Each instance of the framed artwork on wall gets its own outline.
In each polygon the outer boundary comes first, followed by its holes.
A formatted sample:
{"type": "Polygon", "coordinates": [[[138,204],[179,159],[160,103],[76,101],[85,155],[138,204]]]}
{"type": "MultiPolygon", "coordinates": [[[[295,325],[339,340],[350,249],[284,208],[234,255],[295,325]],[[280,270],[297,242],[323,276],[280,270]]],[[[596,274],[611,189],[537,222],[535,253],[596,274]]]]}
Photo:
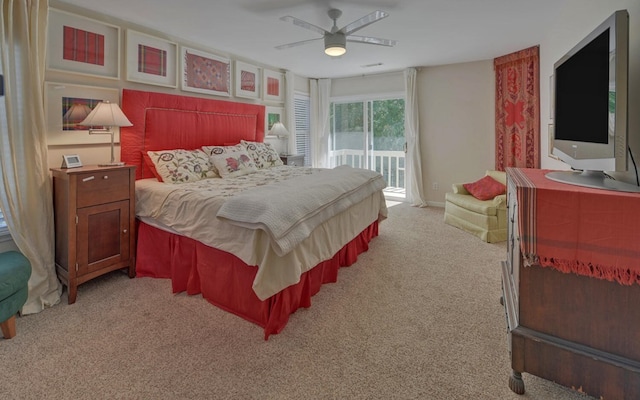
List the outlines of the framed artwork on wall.
{"type": "Polygon", "coordinates": [[[175,88],[177,85],[177,44],[163,39],[158,38],[128,29],[126,32],[126,79],[130,81],[148,84],[175,88]]]}
{"type": "Polygon", "coordinates": [[[239,61],[235,61],[235,66],[234,70],[235,74],[235,86],[234,95],[237,97],[251,98],[256,99],[260,97],[260,69],[252,65],[239,61]]]}
{"type": "Polygon", "coordinates": [[[185,47],[181,47],[181,90],[188,91],[221,96],[230,96],[231,80],[231,69],[230,60],[210,53],[185,47]]]}
{"type": "Polygon", "coordinates": [[[284,102],[284,74],[274,71],[266,69],[263,69],[263,100],[265,101],[284,102]]]}
{"type": "MultiPolygon", "coordinates": [[[[89,135],[89,127],[79,125],[99,102],[104,101],[119,104],[119,91],[116,89],[61,83],[47,82],[45,86],[45,113],[47,124],[47,145],[64,145],[110,143],[110,135],[89,135]]],[[[113,127],[115,142],[119,142],[119,127],[113,127]]]]}
{"type": "Polygon", "coordinates": [[[120,59],[119,55],[120,27],[51,8],[49,12],[47,43],[47,52],[46,65],[48,69],[113,79],[120,79],[120,59]]]}
{"type": "Polygon", "coordinates": [[[267,106],[265,110],[265,135],[269,135],[269,131],[270,131],[274,123],[279,122],[284,122],[284,108],[280,107],[271,107],[267,106]]]}

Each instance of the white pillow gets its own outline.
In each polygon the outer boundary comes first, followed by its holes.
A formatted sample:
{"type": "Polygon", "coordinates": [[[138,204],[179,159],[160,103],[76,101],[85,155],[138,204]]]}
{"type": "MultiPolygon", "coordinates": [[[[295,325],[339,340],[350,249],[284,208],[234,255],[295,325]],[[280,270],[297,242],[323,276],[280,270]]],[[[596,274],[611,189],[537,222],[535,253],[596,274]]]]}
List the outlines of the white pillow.
{"type": "Polygon", "coordinates": [[[242,140],[241,144],[245,146],[249,154],[253,159],[257,168],[261,169],[284,165],[277,152],[270,143],[258,142],[251,142],[242,140]]]}
{"type": "Polygon", "coordinates": [[[158,174],[161,176],[163,182],[172,183],[186,183],[208,178],[214,178],[218,176],[213,169],[206,154],[200,149],[191,150],[175,149],[177,150],[148,151],[147,153],[154,165],[158,174]]]}
{"type": "Polygon", "coordinates": [[[236,151],[232,151],[213,155],[210,158],[211,162],[222,178],[229,178],[249,174],[257,171],[256,166],[252,159],[245,150],[240,150],[236,151]]]}

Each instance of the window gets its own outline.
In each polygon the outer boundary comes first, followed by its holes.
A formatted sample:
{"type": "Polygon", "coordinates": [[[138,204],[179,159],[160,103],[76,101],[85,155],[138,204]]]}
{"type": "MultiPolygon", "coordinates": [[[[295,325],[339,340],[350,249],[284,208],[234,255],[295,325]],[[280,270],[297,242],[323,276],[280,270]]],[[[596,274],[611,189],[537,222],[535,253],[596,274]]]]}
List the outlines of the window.
{"type": "Polygon", "coordinates": [[[295,93],[294,98],[295,130],[295,152],[299,155],[304,155],[304,166],[311,166],[311,148],[310,144],[311,140],[310,133],[310,98],[308,95],[295,93]]]}

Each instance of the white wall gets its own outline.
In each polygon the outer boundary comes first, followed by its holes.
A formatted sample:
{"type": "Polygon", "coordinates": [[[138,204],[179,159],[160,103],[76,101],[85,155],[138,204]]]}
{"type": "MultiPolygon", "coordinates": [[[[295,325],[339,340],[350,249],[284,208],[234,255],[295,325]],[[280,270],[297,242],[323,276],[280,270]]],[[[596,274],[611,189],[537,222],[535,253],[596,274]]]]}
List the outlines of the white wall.
{"type": "Polygon", "coordinates": [[[395,93],[404,93],[404,84],[403,71],[371,75],[366,75],[355,77],[333,79],[331,83],[331,97],[338,97],[351,96],[356,97],[374,94],[395,93]]]}
{"type": "Polygon", "coordinates": [[[482,177],[487,169],[494,169],[495,163],[494,73],[492,60],[433,67],[420,68],[418,74],[418,95],[420,111],[420,135],[424,185],[426,192],[426,199],[430,204],[443,205],[445,192],[451,191],[451,183],[471,182],[482,177]]]}
{"type": "Polygon", "coordinates": [[[307,77],[304,77],[296,75],[295,77],[294,84],[294,91],[308,94],[310,93],[310,89],[309,80],[307,77]]]}

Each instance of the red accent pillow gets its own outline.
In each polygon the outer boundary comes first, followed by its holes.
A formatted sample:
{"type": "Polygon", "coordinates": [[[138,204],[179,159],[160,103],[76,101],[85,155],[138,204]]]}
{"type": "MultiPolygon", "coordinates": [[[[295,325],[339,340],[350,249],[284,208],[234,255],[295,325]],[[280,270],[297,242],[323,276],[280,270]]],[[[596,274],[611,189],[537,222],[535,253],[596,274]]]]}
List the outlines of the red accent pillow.
{"type": "Polygon", "coordinates": [[[506,193],[506,186],[500,182],[489,176],[484,176],[484,177],[475,182],[471,183],[463,184],[463,187],[474,197],[480,200],[488,200],[492,199],[497,196],[506,193]]]}

